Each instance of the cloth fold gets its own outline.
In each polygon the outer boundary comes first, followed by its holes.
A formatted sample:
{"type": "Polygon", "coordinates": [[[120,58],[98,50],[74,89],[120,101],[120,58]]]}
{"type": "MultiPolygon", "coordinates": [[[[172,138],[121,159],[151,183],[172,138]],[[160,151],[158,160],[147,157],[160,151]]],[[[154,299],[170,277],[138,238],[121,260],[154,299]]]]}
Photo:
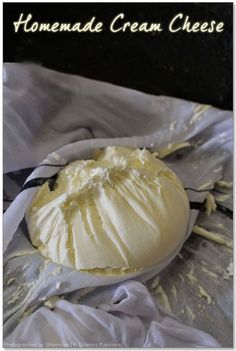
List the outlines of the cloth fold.
{"type": "Polygon", "coordinates": [[[42,307],[34,313],[21,322],[9,336],[5,339],[4,346],[16,347],[20,346],[35,347],[221,347],[215,339],[203,332],[183,325],[172,318],[162,316],[157,307],[153,299],[144,286],[140,283],[131,280],[118,286],[106,303],[99,304],[99,298],[97,297],[98,305],[94,307],[82,304],[75,304],[61,299],[55,303],[52,309],[42,307]]]}

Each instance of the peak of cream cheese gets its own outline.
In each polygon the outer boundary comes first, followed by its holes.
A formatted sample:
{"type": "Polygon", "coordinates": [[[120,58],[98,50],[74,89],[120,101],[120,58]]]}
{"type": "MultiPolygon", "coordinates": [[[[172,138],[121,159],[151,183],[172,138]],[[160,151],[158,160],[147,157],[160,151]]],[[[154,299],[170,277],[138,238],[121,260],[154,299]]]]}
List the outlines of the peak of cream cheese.
{"type": "Polygon", "coordinates": [[[47,183],[40,187],[26,213],[26,219],[32,244],[38,248],[42,255],[57,263],[79,270],[111,274],[123,274],[141,269],[158,263],[168,256],[184,238],[189,218],[189,204],[187,196],[179,179],[163,162],[157,159],[146,149],[141,150],[123,147],[107,147],[98,153],[94,160],[79,160],[71,163],[60,171],[52,192],[47,183]]]}

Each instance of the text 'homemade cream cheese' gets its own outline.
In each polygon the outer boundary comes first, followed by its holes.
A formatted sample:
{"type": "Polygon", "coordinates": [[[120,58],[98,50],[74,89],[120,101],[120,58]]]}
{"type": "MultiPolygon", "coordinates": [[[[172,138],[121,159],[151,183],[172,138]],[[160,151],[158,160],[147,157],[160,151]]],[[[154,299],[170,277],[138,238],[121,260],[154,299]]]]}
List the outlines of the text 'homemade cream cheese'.
{"type": "Polygon", "coordinates": [[[26,219],[32,244],[38,248],[42,255],[57,263],[79,270],[83,270],[100,273],[118,274],[138,270],[158,263],[167,257],[184,239],[189,217],[189,201],[180,181],[174,173],[161,161],[157,159],[147,150],[143,150],[123,147],[106,147],[94,160],[80,160],[71,163],[59,172],[55,185],[54,190],[50,190],[47,182],[39,189],[26,213],[26,219]]]}

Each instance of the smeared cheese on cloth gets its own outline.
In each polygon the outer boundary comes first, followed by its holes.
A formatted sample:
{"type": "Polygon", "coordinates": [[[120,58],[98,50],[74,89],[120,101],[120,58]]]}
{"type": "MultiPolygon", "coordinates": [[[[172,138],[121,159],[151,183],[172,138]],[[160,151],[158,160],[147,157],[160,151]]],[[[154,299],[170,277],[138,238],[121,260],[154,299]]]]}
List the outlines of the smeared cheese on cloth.
{"type": "Polygon", "coordinates": [[[71,163],[60,171],[53,190],[51,192],[47,182],[40,187],[26,213],[26,219],[32,244],[46,257],[59,264],[70,267],[76,270],[82,270],[102,274],[122,274],[144,268],[158,263],[167,257],[184,239],[190,213],[187,195],[175,173],[147,150],[122,147],[108,147],[96,153],[95,159],[87,160],[79,160],[71,163]]]}
{"type": "Polygon", "coordinates": [[[228,247],[233,248],[233,241],[225,236],[221,235],[221,234],[209,231],[202,227],[198,225],[195,225],[192,230],[192,232],[201,236],[205,238],[220,244],[224,245],[228,247]]]}
{"type": "Polygon", "coordinates": [[[210,212],[215,212],[217,208],[215,197],[210,193],[208,193],[206,200],[205,207],[207,216],[208,214],[208,216],[212,213],[210,212]]]}
{"type": "Polygon", "coordinates": [[[164,148],[159,149],[156,151],[155,151],[154,155],[161,159],[173,153],[178,150],[188,147],[189,147],[193,146],[188,142],[183,142],[179,143],[172,143],[168,144],[168,146],[164,148]]]}

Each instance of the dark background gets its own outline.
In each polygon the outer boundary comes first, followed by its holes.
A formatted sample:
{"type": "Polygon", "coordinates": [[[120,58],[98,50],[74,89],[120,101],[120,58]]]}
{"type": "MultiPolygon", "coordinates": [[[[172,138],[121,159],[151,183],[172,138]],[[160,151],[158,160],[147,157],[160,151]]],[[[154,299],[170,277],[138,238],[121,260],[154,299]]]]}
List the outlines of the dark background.
{"type": "Polygon", "coordinates": [[[232,80],[233,76],[232,57],[233,53],[232,44],[232,29],[233,3],[104,3],[3,3],[3,53],[5,62],[36,62],[43,66],[64,72],[75,74],[140,90],[148,93],[168,95],[210,104],[225,109],[232,109],[232,80]],[[86,22],[93,16],[104,23],[104,30],[100,33],[26,33],[22,32],[14,33],[13,22],[19,19],[20,13],[33,14],[33,21],[44,22],[86,22]],[[171,33],[167,30],[170,19],[180,12],[190,16],[191,21],[209,21],[213,20],[225,23],[223,32],[211,34],[207,33],[196,33],[190,34],[185,32],[171,33]],[[161,22],[166,30],[160,33],[110,33],[109,24],[114,17],[122,11],[125,15],[125,21],[150,22],[161,22]]]}

